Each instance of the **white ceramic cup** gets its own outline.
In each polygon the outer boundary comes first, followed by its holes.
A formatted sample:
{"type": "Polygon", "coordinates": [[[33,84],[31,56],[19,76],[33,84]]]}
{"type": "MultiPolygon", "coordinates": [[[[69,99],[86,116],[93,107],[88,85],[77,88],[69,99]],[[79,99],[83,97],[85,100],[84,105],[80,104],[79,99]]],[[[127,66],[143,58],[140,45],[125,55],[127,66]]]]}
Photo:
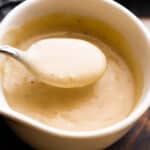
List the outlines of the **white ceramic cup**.
{"type": "Polygon", "coordinates": [[[150,38],[147,30],[144,26],[133,14],[123,7],[115,2],[110,0],[27,0],[24,2],[9,13],[2,22],[0,26],[0,39],[3,39],[3,35],[7,32],[7,30],[14,26],[19,26],[29,20],[51,13],[59,11],[67,13],[72,13],[77,15],[90,16],[101,20],[109,24],[114,28],[123,34],[128,41],[131,47],[132,47],[133,53],[138,60],[139,63],[141,64],[144,75],[144,90],[143,95],[140,102],[136,108],[127,118],[120,122],[110,127],[103,129],[92,131],[76,132],[70,131],[66,131],[49,127],[33,120],[21,114],[14,111],[9,107],[1,89],[0,92],[0,113],[4,116],[9,120],[9,124],[22,139],[34,147],[38,149],[45,150],[98,150],[103,149],[109,146],[123,136],[133,125],[149,107],[150,97],[150,38]]]}

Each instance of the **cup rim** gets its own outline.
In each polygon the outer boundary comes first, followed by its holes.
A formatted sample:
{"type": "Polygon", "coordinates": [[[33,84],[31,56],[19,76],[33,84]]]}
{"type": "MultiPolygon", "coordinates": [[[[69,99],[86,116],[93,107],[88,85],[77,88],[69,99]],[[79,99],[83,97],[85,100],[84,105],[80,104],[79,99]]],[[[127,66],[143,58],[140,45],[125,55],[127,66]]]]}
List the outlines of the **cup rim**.
{"type": "MultiPolygon", "coordinates": [[[[2,114],[3,114],[8,117],[12,118],[29,126],[45,132],[48,133],[55,135],[60,136],[71,138],[88,138],[100,136],[105,136],[109,134],[113,134],[114,133],[130,126],[140,118],[143,114],[149,107],[150,103],[150,100],[148,100],[150,96],[150,90],[145,96],[140,99],[146,99],[141,105],[138,109],[136,107],[135,111],[130,114],[129,115],[128,117],[117,123],[111,126],[101,129],[92,130],[88,131],[71,131],[60,129],[54,128],[47,125],[43,124],[28,117],[20,113],[14,111],[10,108],[9,107],[8,112],[4,109],[2,109],[2,114]]],[[[116,9],[117,9],[126,15],[127,15],[143,34],[146,40],[149,41],[150,41],[150,36],[149,32],[141,21],[133,14],[127,9],[118,3],[112,0],[103,0],[106,4],[110,5],[116,9]]],[[[1,24],[5,24],[5,20],[6,21],[12,18],[16,11],[20,10],[26,4],[31,4],[29,3],[33,1],[31,0],[29,1],[25,1],[23,2],[19,5],[12,11],[7,15],[5,19],[3,19],[1,24]]],[[[100,1],[102,0],[98,0],[100,1]]]]}

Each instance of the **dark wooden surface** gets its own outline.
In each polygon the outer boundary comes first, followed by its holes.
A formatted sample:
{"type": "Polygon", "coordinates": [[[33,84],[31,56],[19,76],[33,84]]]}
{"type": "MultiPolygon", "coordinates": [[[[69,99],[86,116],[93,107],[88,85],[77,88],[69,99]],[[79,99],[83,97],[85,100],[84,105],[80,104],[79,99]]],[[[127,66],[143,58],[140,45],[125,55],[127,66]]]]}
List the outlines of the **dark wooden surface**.
{"type": "Polygon", "coordinates": [[[150,110],[148,110],[143,116],[136,124],[130,132],[120,140],[109,148],[106,150],[150,150],[150,110]]]}
{"type": "MultiPolygon", "coordinates": [[[[120,140],[109,148],[105,150],[150,150],[150,110],[148,110],[143,116],[136,124],[130,132],[120,140]]],[[[31,147],[21,141],[10,129],[5,123],[5,122],[1,117],[0,120],[0,150],[33,150],[31,147]]]]}
{"type": "MultiPolygon", "coordinates": [[[[113,145],[109,148],[106,150],[150,150],[150,108],[136,124],[130,132],[119,141],[113,145]]],[[[0,115],[0,150],[33,150],[32,148],[20,140],[11,130],[6,124],[4,119],[0,115]]],[[[9,9],[15,6],[21,0],[13,0],[11,1],[15,1],[15,5],[14,3],[8,6],[6,6],[6,9],[3,9],[2,5],[1,7],[2,2],[7,2],[12,0],[0,0],[0,18],[1,18],[7,13],[9,9]]],[[[149,28],[150,30],[150,23],[149,19],[143,19],[143,21],[149,28]]],[[[122,2],[127,3],[128,0],[122,0],[122,2]]],[[[131,1],[133,7],[133,1],[135,0],[130,0],[131,1]]],[[[145,14],[149,14],[150,11],[147,13],[145,14]]],[[[150,10],[150,5],[149,4],[149,8],[150,10]]],[[[145,2],[144,0],[143,2],[145,2]]],[[[148,3],[148,0],[147,1],[148,3]]],[[[143,11],[143,8],[142,9],[143,11]]],[[[146,10],[147,12],[147,9],[146,10]]]]}

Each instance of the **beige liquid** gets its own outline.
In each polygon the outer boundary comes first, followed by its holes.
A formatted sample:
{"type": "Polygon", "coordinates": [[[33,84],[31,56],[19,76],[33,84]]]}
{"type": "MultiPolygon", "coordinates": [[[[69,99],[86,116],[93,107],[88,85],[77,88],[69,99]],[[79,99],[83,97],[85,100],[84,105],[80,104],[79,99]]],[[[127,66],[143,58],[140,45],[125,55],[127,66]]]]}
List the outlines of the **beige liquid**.
{"type": "Polygon", "coordinates": [[[48,32],[48,27],[54,26],[47,20],[55,20],[56,15],[43,18],[44,24],[39,24],[38,28],[40,28],[43,33],[40,37],[36,28],[30,32],[29,27],[35,26],[39,20],[34,21],[27,24],[20,29],[15,29],[9,32],[11,36],[7,38],[8,43],[23,49],[27,49],[33,43],[40,39],[47,37],[51,38],[54,37],[69,37],[89,40],[101,48],[107,58],[107,69],[101,78],[95,84],[81,88],[66,89],[53,87],[42,83],[38,82],[34,76],[19,63],[11,59],[7,59],[3,73],[3,88],[9,104],[11,108],[32,118],[50,126],[61,129],[79,131],[90,130],[94,130],[110,126],[122,120],[128,116],[134,108],[137,102],[137,98],[140,94],[140,83],[137,72],[132,67],[135,63],[128,57],[126,59],[129,65],[124,61],[125,55],[124,51],[128,51],[129,49],[125,43],[123,37],[108,26],[100,22],[94,21],[90,19],[80,18],[80,22],[76,17],[64,17],[59,23],[57,27],[57,22],[56,20],[54,30],[48,32]],[[119,47],[115,47],[115,39],[111,40],[110,39],[106,40],[108,36],[107,32],[112,33],[115,38],[120,40],[119,47]],[[119,56],[115,51],[122,51],[123,57],[119,56]],[[61,22],[61,29],[57,29],[57,34],[54,34],[56,28],[60,26],[60,22],[61,22]],[[22,35],[23,39],[19,38],[24,29],[26,34],[22,35]],[[17,35],[19,40],[15,41],[12,37],[17,35]],[[79,23],[81,23],[81,28],[77,28],[79,23]],[[81,33],[77,37],[74,33],[81,33]],[[99,30],[103,32],[95,32],[99,30]],[[88,28],[83,28],[83,25],[88,28]],[[123,39],[123,42],[119,39],[123,39]]]}

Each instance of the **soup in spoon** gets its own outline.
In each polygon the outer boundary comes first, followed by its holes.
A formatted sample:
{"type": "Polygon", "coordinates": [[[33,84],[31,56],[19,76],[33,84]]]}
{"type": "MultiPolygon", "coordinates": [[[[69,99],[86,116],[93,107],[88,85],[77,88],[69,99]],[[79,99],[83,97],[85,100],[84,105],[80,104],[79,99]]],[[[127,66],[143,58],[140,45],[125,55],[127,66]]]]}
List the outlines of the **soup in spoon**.
{"type": "Polygon", "coordinates": [[[105,56],[101,50],[98,47],[91,43],[84,40],[67,38],[51,38],[47,39],[41,40],[35,43],[30,47],[25,56],[28,61],[28,62],[31,68],[40,79],[46,83],[59,87],[65,88],[82,87],[90,84],[96,81],[103,73],[106,68],[106,60],[105,56]]]}

